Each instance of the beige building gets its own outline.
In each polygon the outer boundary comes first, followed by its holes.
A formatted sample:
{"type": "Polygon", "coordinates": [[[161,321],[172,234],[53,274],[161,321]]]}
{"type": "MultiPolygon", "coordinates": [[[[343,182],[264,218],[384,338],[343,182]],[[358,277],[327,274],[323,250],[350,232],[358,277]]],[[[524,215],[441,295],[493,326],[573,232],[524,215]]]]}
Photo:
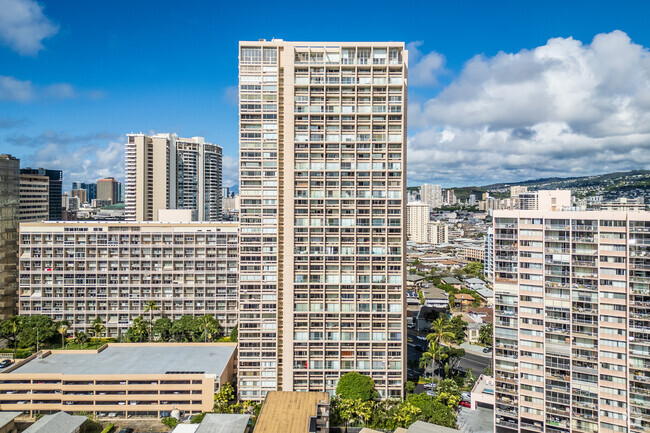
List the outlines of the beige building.
{"type": "Polygon", "coordinates": [[[11,315],[15,314],[17,302],[17,271],[16,258],[18,254],[18,238],[20,199],[20,175],[19,170],[20,160],[10,155],[2,154],[0,158],[0,320],[6,319],[11,315]]]}
{"type": "Polygon", "coordinates": [[[422,184],[420,188],[420,197],[421,201],[427,204],[432,208],[438,208],[442,207],[443,201],[442,189],[441,185],[422,184]]]}
{"type": "Polygon", "coordinates": [[[407,213],[406,228],[408,239],[417,243],[429,243],[429,235],[430,205],[424,202],[419,201],[406,204],[407,213]]]}
{"type": "Polygon", "coordinates": [[[528,192],[528,187],[526,186],[511,186],[510,189],[510,197],[513,198],[518,198],[520,194],[528,192]]]}
{"type": "Polygon", "coordinates": [[[32,416],[36,413],[45,414],[63,411],[88,413],[98,417],[122,418],[161,417],[168,416],[175,408],[185,415],[213,411],[214,397],[223,384],[233,381],[236,343],[153,343],[127,344],[109,343],[96,350],[64,350],[42,351],[0,372],[0,411],[23,411],[32,416]]]}
{"type": "Polygon", "coordinates": [[[405,369],[405,185],[407,53],[403,43],[286,42],[275,40],[240,42],[239,63],[240,136],[240,266],[238,390],[241,398],[261,400],[269,390],[334,392],[340,375],[353,370],[372,376],[381,397],[402,397],[405,369]]]}
{"type": "Polygon", "coordinates": [[[237,324],[237,250],[238,240],[237,225],[233,223],[188,222],[184,223],[132,222],[47,222],[20,224],[20,315],[41,314],[48,315],[54,320],[69,320],[74,330],[88,330],[94,317],[101,317],[106,327],[106,336],[117,337],[124,333],[135,317],[142,315],[149,319],[145,309],[147,301],[155,301],[160,309],[153,313],[154,320],[162,316],[173,320],[185,315],[201,315],[210,314],[217,319],[227,333],[237,324]]]}
{"type": "Polygon", "coordinates": [[[539,190],[537,191],[519,193],[519,209],[524,210],[553,211],[560,211],[571,206],[571,190],[539,190]]]}
{"type": "MultiPolygon", "coordinates": [[[[88,203],[87,196],[87,190],[85,189],[73,189],[69,192],[71,197],[76,197],[78,198],[80,203],[85,204],[83,203],[88,203]]],[[[105,201],[110,203],[108,204],[112,204],[112,198],[108,199],[102,199],[102,201],[105,201]]]]}
{"type": "MultiPolygon", "coordinates": [[[[114,178],[110,177],[110,178],[101,179],[97,181],[97,199],[102,200],[110,200],[112,204],[118,203],[119,188],[119,184],[114,178]]],[[[88,201],[80,198],[80,201],[84,202],[88,201]]]]}
{"type": "Polygon", "coordinates": [[[495,294],[494,327],[495,418],[497,432],[642,432],[650,428],[650,283],[650,212],[579,212],[513,211],[494,213],[494,256],[495,294]]]}
{"type": "Polygon", "coordinates": [[[222,147],[205,141],[204,137],[181,138],[174,134],[164,133],[151,136],[140,134],[127,134],[126,155],[126,193],[125,202],[127,219],[138,221],[156,221],[159,210],[170,209],[183,209],[196,210],[198,221],[216,221],[221,219],[222,201],[222,147]]]}
{"type": "Polygon", "coordinates": [[[427,228],[428,230],[428,243],[434,245],[445,243],[449,242],[449,226],[443,222],[437,221],[430,221],[427,228]]]}
{"type": "Polygon", "coordinates": [[[267,393],[255,427],[255,433],[329,433],[330,394],[323,392],[285,392],[275,391],[267,393]]]}
{"type": "Polygon", "coordinates": [[[43,221],[49,219],[49,187],[50,179],[46,176],[27,174],[20,174],[20,206],[19,213],[21,222],[34,221],[43,221]]]}

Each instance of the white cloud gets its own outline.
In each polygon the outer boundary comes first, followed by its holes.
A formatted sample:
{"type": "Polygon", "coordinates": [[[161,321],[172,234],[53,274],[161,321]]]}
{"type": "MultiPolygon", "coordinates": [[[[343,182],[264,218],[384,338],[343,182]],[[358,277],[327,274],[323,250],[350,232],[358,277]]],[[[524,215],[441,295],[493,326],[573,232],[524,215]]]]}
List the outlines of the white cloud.
{"type": "Polygon", "coordinates": [[[0,40],[5,44],[21,55],[36,55],[40,50],[44,48],[42,43],[43,39],[53,36],[58,32],[58,26],[46,17],[43,12],[43,7],[33,0],[0,0],[0,40]]]}
{"type": "Polygon", "coordinates": [[[0,76],[0,101],[28,102],[34,98],[34,90],[31,81],[22,81],[10,76],[0,76]]]}
{"type": "Polygon", "coordinates": [[[94,100],[106,97],[105,92],[98,90],[84,91],[80,92],[68,83],[56,83],[44,86],[35,85],[30,80],[20,80],[14,77],[0,75],[0,101],[5,101],[25,103],[45,99],[53,99],[57,100],[74,98],[79,96],[94,100]]]}
{"type": "Polygon", "coordinates": [[[568,176],[620,170],[646,168],[650,165],[650,53],[647,48],[633,43],[625,33],[617,31],[597,35],[588,46],[571,38],[556,38],[537,48],[513,53],[500,53],[493,57],[477,56],[468,61],[457,78],[434,98],[421,105],[409,105],[409,126],[420,129],[409,138],[409,180],[414,183],[434,181],[450,185],[477,184],[552,176],[568,176]]]}
{"type": "Polygon", "coordinates": [[[47,131],[34,139],[28,145],[37,143],[41,145],[31,154],[21,157],[21,166],[42,167],[64,170],[64,187],[69,189],[71,181],[93,182],[105,177],[114,177],[120,181],[124,181],[124,143],[114,139],[109,139],[110,135],[106,133],[88,134],[79,137],[47,131]],[[79,147],[78,143],[85,143],[79,147]]]}
{"type": "Polygon", "coordinates": [[[409,53],[409,85],[416,86],[435,86],[439,85],[438,76],[447,73],[444,67],[446,59],[443,55],[433,51],[423,54],[419,48],[423,43],[422,41],[415,41],[406,45],[409,53]]]}
{"type": "Polygon", "coordinates": [[[222,183],[223,187],[230,187],[238,185],[239,163],[237,158],[232,156],[224,155],[222,161],[222,168],[223,178],[222,183]]]}

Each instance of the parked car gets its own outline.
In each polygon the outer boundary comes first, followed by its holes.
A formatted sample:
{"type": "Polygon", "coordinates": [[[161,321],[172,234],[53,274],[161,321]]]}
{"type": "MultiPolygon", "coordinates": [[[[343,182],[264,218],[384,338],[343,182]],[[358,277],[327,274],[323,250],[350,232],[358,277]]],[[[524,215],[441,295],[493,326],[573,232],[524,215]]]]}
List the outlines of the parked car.
{"type": "Polygon", "coordinates": [[[417,336],[416,338],[422,341],[427,341],[427,338],[424,336],[417,336]]]}
{"type": "Polygon", "coordinates": [[[461,401],[471,401],[471,394],[468,392],[462,392],[461,395],[461,401]]]}
{"type": "Polygon", "coordinates": [[[483,348],[483,353],[489,353],[493,351],[491,350],[493,350],[491,346],[490,346],[483,348]]]}
{"type": "Polygon", "coordinates": [[[4,360],[0,361],[0,368],[5,368],[12,364],[12,361],[9,359],[2,359],[4,360]]]}
{"type": "Polygon", "coordinates": [[[471,403],[468,401],[462,401],[461,400],[460,405],[464,407],[471,408],[471,403]]]}
{"type": "Polygon", "coordinates": [[[423,385],[425,389],[432,389],[432,390],[436,388],[437,386],[437,384],[435,383],[426,383],[423,385]]]}

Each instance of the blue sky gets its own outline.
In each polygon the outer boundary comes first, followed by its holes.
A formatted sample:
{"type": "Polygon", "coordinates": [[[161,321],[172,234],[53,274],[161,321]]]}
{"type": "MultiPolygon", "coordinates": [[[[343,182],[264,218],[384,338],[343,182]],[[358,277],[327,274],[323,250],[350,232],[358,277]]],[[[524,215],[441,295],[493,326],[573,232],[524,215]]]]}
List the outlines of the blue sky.
{"type": "Polygon", "coordinates": [[[649,168],[650,124],[646,118],[650,104],[650,70],[648,51],[650,44],[650,2],[577,1],[353,2],[336,1],[314,4],[309,2],[125,1],[66,1],[0,0],[0,151],[21,157],[23,164],[65,169],[66,186],[73,180],[92,181],[104,176],[122,177],[122,144],[128,132],[175,132],[182,136],[201,136],[223,146],[226,156],[225,184],[236,182],[237,132],[237,108],[233,100],[237,83],[237,41],[276,37],[288,40],[397,40],[409,43],[411,55],[409,101],[409,185],[431,182],[451,186],[474,185],[555,175],[574,176],[618,170],[649,168]]]}

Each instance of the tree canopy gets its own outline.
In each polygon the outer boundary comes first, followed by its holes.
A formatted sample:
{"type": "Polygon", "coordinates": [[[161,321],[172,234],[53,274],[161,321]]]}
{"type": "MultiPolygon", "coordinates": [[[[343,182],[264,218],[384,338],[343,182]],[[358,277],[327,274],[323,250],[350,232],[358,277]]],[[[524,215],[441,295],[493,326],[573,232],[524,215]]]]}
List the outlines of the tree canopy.
{"type": "Polygon", "coordinates": [[[368,376],[355,372],[348,372],[339,379],[336,390],[336,394],[342,399],[359,399],[363,402],[372,400],[378,396],[378,395],[375,389],[374,381],[368,376]]]}

